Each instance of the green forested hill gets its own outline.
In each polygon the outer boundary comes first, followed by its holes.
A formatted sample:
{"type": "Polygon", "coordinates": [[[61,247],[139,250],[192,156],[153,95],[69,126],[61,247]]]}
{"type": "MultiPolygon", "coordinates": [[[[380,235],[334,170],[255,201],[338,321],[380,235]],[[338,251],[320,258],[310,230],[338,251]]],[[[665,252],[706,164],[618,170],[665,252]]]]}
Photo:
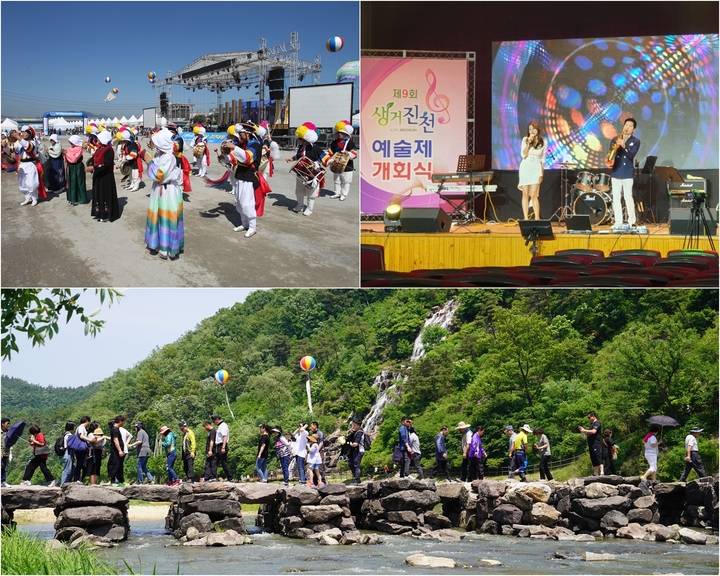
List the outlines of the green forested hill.
{"type": "MultiPolygon", "coordinates": [[[[38,421],[45,430],[59,434],[65,418],[87,414],[104,424],[119,412],[145,423],[152,439],[160,426],[187,420],[202,444],[206,436],[201,423],[217,410],[229,423],[231,432],[230,465],[239,475],[252,472],[259,422],[291,428],[309,417],[300,357],[311,354],[318,362],[312,377],[314,416],[326,433],[346,428],[349,417],[368,415],[377,395],[372,381],[385,368],[399,376],[395,403],[387,405],[377,439],[362,463],[372,466],[388,464],[402,412],[412,416],[427,458],[432,458],[432,440],[443,423],[453,428],[459,420],[486,426],[484,441],[494,466],[501,463],[508,439],[502,432],[505,424],[542,426],[552,441],[554,459],[583,453],[585,441],[575,428],[587,424],[587,410],[597,410],[602,423],[628,444],[620,463],[628,473],[642,472],[631,456],[646,431],[645,418],[655,414],[670,414],[684,425],[678,430],[664,430],[668,457],[661,459],[661,476],[679,474],[684,434],[690,424],[718,430],[718,290],[284,290],[254,291],[244,303],[222,310],[173,343],[149,352],[147,359],[81,391],[68,415],[58,419],[57,405],[34,402],[25,416],[38,421]],[[415,363],[410,361],[413,345],[429,313],[454,298],[459,301],[451,332],[434,325],[423,333],[426,355],[415,363]],[[219,368],[229,371],[230,381],[223,389],[212,377],[219,368]],[[236,419],[232,419],[226,404],[226,390],[236,419]]],[[[18,394],[6,398],[5,378],[2,389],[3,416],[10,405],[17,419],[18,394]]],[[[450,451],[457,456],[459,441],[455,432],[448,436],[450,451]]],[[[713,462],[706,461],[707,469],[717,471],[716,448],[713,462]]]]}

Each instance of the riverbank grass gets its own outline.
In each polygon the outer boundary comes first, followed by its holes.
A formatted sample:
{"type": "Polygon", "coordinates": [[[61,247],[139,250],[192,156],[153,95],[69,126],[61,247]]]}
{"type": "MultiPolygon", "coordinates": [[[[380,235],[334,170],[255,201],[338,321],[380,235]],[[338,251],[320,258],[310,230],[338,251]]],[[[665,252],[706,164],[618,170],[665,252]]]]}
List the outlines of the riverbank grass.
{"type": "Polygon", "coordinates": [[[74,551],[66,547],[51,549],[48,542],[30,534],[14,530],[3,529],[1,539],[1,552],[0,573],[5,574],[72,574],[95,575],[106,574],[111,575],[120,574],[116,568],[99,560],[96,554],[83,545],[74,551]]]}

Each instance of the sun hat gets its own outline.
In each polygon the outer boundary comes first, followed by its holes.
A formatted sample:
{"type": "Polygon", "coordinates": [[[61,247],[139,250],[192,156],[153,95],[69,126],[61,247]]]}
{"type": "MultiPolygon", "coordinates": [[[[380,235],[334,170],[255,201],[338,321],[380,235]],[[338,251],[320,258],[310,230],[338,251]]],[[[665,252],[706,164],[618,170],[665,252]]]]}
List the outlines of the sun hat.
{"type": "Polygon", "coordinates": [[[703,430],[704,429],[697,427],[695,427],[690,430],[690,433],[701,433],[703,430]]]}
{"type": "Polygon", "coordinates": [[[457,429],[465,429],[470,428],[470,425],[465,423],[464,421],[461,421],[456,428],[457,429]]]}
{"type": "Polygon", "coordinates": [[[99,427],[95,429],[96,430],[92,433],[97,437],[102,436],[104,436],[104,434],[101,428],[99,427]]]}
{"type": "Polygon", "coordinates": [[[317,435],[316,434],[312,434],[308,437],[308,441],[312,443],[317,443],[319,439],[317,435]]]}
{"type": "Polygon", "coordinates": [[[532,433],[532,430],[528,424],[526,424],[522,426],[521,430],[522,430],[528,433],[532,433]]]}
{"type": "Polygon", "coordinates": [[[167,433],[165,432],[171,431],[171,428],[170,428],[166,426],[162,426],[159,430],[159,433],[162,434],[167,433]]]}
{"type": "Polygon", "coordinates": [[[282,430],[278,428],[272,428],[272,430],[270,431],[277,433],[282,433],[282,430]]]}

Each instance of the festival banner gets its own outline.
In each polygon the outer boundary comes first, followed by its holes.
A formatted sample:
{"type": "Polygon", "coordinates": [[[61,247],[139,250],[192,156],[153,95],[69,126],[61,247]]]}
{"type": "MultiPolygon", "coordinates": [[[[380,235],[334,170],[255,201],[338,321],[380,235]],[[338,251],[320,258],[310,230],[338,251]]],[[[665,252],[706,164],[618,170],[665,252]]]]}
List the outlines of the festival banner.
{"type": "Polygon", "coordinates": [[[436,193],[437,186],[431,183],[432,173],[456,172],[458,156],[467,154],[467,60],[399,58],[361,58],[361,212],[367,214],[381,214],[394,195],[412,192],[411,197],[402,205],[413,207],[438,207],[440,198],[436,193]]]}

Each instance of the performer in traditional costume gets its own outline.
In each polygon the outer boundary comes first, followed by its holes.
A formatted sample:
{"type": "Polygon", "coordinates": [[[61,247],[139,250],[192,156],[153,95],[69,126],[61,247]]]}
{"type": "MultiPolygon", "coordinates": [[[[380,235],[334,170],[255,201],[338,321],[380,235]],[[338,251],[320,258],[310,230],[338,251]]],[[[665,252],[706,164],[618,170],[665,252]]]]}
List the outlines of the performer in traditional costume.
{"type": "Polygon", "coordinates": [[[191,192],[192,190],[190,179],[191,167],[189,162],[184,155],[184,140],[181,135],[181,129],[177,127],[173,122],[165,127],[173,134],[174,149],[173,154],[175,156],[177,165],[181,168],[183,176],[182,188],[183,192],[191,192]]]}
{"type": "Polygon", "coordinates": [[[259,171],[265,179],[273,176],[274,168],[274,161],[279,160],[281,156],[278,144],[273,140],[269,132],[269,126],[267,120],[263,120],[256,128],[256,134],[261,142],[263,159],[259,166],[259,171]]]}
{"type": "Polygon", "coordinates": [[[120,159],[122,166],[130,169],[131,179],[122,187],[130,191],[138,191],[140,182],[139,171],[139,147],[132,132],[126,128],[119,132],[118,135],[122,143],[120,159]]]}
{"type": "Polygon", "coordinates": [[[334,187],[335,193],[330,198],[339,198],[340,201],[344,201],[347,197],[353,176],[354,168],[354,160],[358,155],[357,148],[352,139],[353,129],[351,122],[347,120],[341,120],[334,127],[335,134],[334,139],[331,143],[330,148],[333,155],[327,163],[334,175],[334,187]],[[341,169],[342,163],[345,163],[345,167],[341,169]]]}
{"type": "Polygon", "coordinates": [[[49,137],[51,144],[48,149],[48,160],[44,169],[46,176],[46,188],[52,193],[57,195],[61,193],[66,187],[65,168],[63,152],[62,146],[59,141],[59,137],[54,133],[49,137]]]}
{"type": "Polygon", "coordinates": [[[297,180],[295,189],[297,204],[292,210],[297,213],[302,212],[307,216],[312,215],[315,200],[319,195],[320,190],[324,185],[324,174],[323,169],[331,157],[321,147],[316,145],[318,135],[314,124],[307,122],[296,129],[296,137],[301,141],[297,153],[291,158],[287,158],[287,162],[296,161],[303,157],[307,158],[312,161],[312,168],[318,174],[313,178],[309,178],[304,182],[297,180]]]}
{"type": "MultiPolygon", "coordinates": [[[[221,146],[221,151],[215,150],[218,154],[218,161],[227,168],[231,187],[229,193],[234,196],[235,184],[234,166],[229,158],[229,155],[223,151],[221,146]]],[[[235,124],[228,126],[227,131],[228,137],[225,142],[230,142],[236,145],[240,145],[240,140],[237,135],[235,129],[235,124]]]]}
{"type": "Polygon", "coordinates": [[[88,202],[86,187],[86,177],[83,162],[83,157],[82,139],[77,134],[69,137],[70,148],[64,151],[67,169],[67,189],[66,198],[69,204],[76,206],[80,203],[84,204],[88,202]]]}
{"type": "Polygon", "coordinates": [[[159,254],[161,258],[175,260],[184,249],[183,197],[181,188],[183,177],[182,170],[177,164],[174,154],[174,144],[172,134],[168,129],[162,129],[151,137],[157,151],[154,158],[148,165],[147,172],[152,184],[146,222],[145,241],[152,255],[159,254]]]}
{"type": "Polygon", "coordinates": [[[193,151],[193,155],[195,158],[195,165],[197,169],[197,175],[201,177],[205,177],[207,169],[210,164],[210,154],[205,137],[206,132],[206,128],[199,124],[193,128],[195,136],[193,151]]]}
{"type": "Polygon", "coordinates": [[[111,144],[112,136],[106,129],[98,133],[98,139],[100,146],[93,156],[93,164],[85,170],[93,174],[93,195],[91,215],[100,222],[114,221],[120,217],[120,212],[114,175],[113,171],[114,165],[114,152],[111,144]]]}
{"type": "Polygon", "coordinates": [[[224,147],[230,152],[225,156],[224,161],[231,163],[235,172],[235,206],[241,217],[241,225],[234,228],[236,232],[245,231],[245,237],[249,238],[256,234],[257,220],[257,214],[255,204],[255,188],[259,186],[259,181],[256,176],[257,170],[256,163],[261,156],[261,143],[251,134],[249,126],[237,123],[235,127],[235,132],[239,137],[240,145],[235,145],[230,142],[225,142],[224,147]]]}
{"type": "Polygon", "coordinates": [[[38,143],[35,137],[35,130],[31,127],[26,125],[21,128],[19,135],[14,131],[10,132],[7,152],[13,151],[20,161],[17,171],[19,188],[26,198],[20,205],[24,206],[29,204],[36,206],[39,198],[46,198],[45,189],[41,180],[42,168],[37,158],[38,143]]]}

